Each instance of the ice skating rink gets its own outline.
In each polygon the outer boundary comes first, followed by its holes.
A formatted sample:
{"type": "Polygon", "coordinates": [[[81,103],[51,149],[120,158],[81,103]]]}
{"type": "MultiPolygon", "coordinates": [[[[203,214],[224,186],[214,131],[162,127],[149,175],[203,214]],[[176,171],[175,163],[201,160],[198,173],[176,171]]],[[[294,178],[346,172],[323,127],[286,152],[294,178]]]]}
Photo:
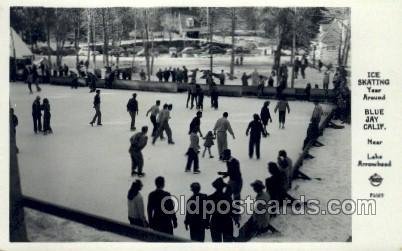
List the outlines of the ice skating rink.
{"type": "MultiPolygon", "coordinates": [[[[61,205],[128,223],[126,195],[133,179],[130,175],[131,160],[128,153],[129,137],[134,134],[130,130],[130,117],[126,109],[126,104],[133,91],[102,89],[101,94],[102,127],[92,127],[88,124],[94,114],[92,104],[94,93],[88,93],[87,87],[73,90],[68,87],[43,85],[40,93],[29,94],[27,86],[21,83],[11,83],[10,88],[10,103],[19,119],[17,130],[17,142],[20,152],[18,156],[23,194],[61,205]],[[51,124],[54,133],[50,135],[34,134],[31,112],[31,106],[36,95],[49,99],[51,107],[51,124]]],[[[261,160],[248,159],[248,138],[245,133],[248,124],[252,119],[253,113],[259,113],[264,100],[252,98],[242,98],[220,97],[218,111],[210,109],[210,98],[205,96],[203,117],[201,121],[201,129],[204,135],[213,128],[216,120],[226,111],[236,136],[235,141],[228,135],[229,147],[232,151],[233,156],[239,159],[243,178],[242,199],[248,195],[254,196],[250,183],[256,179],[265,180],[269,175],[266,167],[268,161],[276,161],[278,150],[285,149],[294,162],[299,155],[313,108],[313,103],[294,101],[290,102],[291,113],[286,116],[286,130],[278,130],[278,116],[272,112],[277,102],[272,100],[270,106],[273,123],[268,126],[270,136],[261,140],[261,160]]],[[[149,192],[155,189],[154,180],[156,176],[164,176],[166,183],[165,190],[176,196],[185,195],[187,200],[191,194],[189,185],[197,180],[201,185],[201,192],[209,194],[214,191],[210,183],[218,176],[216,172],[226,170],[225,163],[218,161],[216,143],[211,150],[216,158],[210,159],[200,157],[200,174],[185,173],[186,153],[189,143],[188,126],[197,111],[185,108],[187,93],[175,94],[144,92],[136,92],[139,105],[139,115],[136,121],[137,132],[144,124],[152,128],[151,122],[145,115],[148,108],[159,98],[162,104],[173,103],[170,124],[176,145],[168,145],[166,141],[158,141],[153,146],[150,141],[143,151],[146,176],[142,178],[144,185],[142,193],[146,205],[149,192]]],[[[314,148],[311,152],[316,158],[305,163],[302,169],[306,174],[323,179],[308,181],[296,180],[290,193],[295,196],[304,195],[308,199],[319,199],[323,204],[330,199],[345,199],[351,197],[350,182],[350,125],[341,130],[327,129],[319,140],[327,146],[320,148],[314,148]]],[[[274,236],[267,235],[254,239],[254,241],[345,241],[351,233],[351,217],[346,215],[326,216],[293,215],[279,215],[272,222],[283,234],[274,236]]],[[[175,235],[190,238],[184,227],[184,215],[178,215],[178,228],[174,230],[175,235]]],[[[207,229],[206,241],[210,241],[210,233],[207,229]]],[[[243,216],[242,223],[249,217],[243,216]]]]}

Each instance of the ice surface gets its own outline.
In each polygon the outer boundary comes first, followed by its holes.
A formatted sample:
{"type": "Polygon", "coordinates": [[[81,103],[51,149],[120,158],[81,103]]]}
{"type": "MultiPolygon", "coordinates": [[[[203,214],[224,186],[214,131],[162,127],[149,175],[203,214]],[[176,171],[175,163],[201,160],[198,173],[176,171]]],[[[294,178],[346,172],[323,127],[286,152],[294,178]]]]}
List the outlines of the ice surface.
{"type": "MultiPolygon", "coordinates": [[[[92,107],[93,94],[89,94],[87,87],[74,90],[67,87],[44,85],[40,96],[48,98],[51,106],[53,134],[45,136],[33,134],[31,107],[33,100],[37,94],[29,95],[26,84],[10,84],[10,103],[14,107],[20,123],[17,129],[17,144],[20,150],[19,161],[23,194],[36,198],[128,223],[127,216],[126,195],[133,179],[130,175],[129,138],[133,133],[129,129],[130,117],[126,110],[126,104],[133,91],[117,90],[102,90],[102,127],[92,127],[88,124],[94,114],[92,107]]],[[[279,149],[285,149],[294,161],[299,156],[313,107],[312,103],[296,101],[290,103],[291,112],[286,119],[286,130],[279,130],[277,115],[272,112],[277,101],[271,100],[270,110],[273,115],[273,123],[269,125],[270,136],[261,141],[261,160],[249,159],[247,154],[248,142],[245,131],[253,113],[259,113],[264,100],[252,98],[241,98],[221,97],[219,101],[219,111],[210,109],[210,101],[207,96],[204,101],[205,108],[200,128],[204,134],[213,128],[215,122],[225,110],[229,113],[229,118],[236,136],[235,140],[228,136],[229,144],[234,156],[240,160],[244,183],[241,197],[254,194],[249,184],[256,179],[264,180],[268,175],[266,165],[268,161],[275,161],[279,149]]],[[[211,183],[217,176],[217,172],[226,170],[226,165],[216,159],[200,158],[200,174],[185,173],[186,151],[189,144],[188,126],[196,111],[185,109],[186,94],[178,94],[138,92],[139,112],[136,124],[137,129],[146,124],[152,128],[149,118],[145,117],[146,110],[158,99],[163,103],[173,103],[170,123],[176,145],[168,145],[166,141],[158,141],[154,146],[149,143],[143,151],[145,163],[144,170],[146,175],[142,180],[144,184],[142,192],[146,205],[148,193],[154,189],[154,178],[160,175],[166,178],[166,190],[176,196],[185,195],[187,199],[191,193],[189,187],[192,182],[200,182],[204,194],[214,192],[211,183]]],[[[344,199],[350,197],[350,127],[345,130],[327,130],[322,140],[327,147],[316,149],[311,153],[318,157],[302,167],[308,174],[323,178],[323,181],[297,181],[298,189],[291,194],[305,194],[307,198],[339,198],[344,199]]],[[[277,217],[272,223],[285,234],[281,237],[262,237],[257,241],[344,241],[350,233],[350,217],[306,216],[287,215],[277,217]]],[[[183,226],[184,216],[178,215],[178,227],[174,232],[177,236],[190,237],[183,226]]],[[[216,144],[213,149],[213,155],[217,156],[216,144]]],[[[210,240],[209,230],[206,234],[206,240],[210,240]]]]}

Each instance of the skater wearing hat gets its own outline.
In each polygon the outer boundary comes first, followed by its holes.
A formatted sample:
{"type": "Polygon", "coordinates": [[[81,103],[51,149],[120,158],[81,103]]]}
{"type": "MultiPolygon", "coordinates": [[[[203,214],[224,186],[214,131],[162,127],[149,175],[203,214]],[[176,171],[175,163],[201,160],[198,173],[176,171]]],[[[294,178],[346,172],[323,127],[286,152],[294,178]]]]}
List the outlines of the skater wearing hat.
{"type": "Polygon", "coordinates": [[[130,128],[132,131],[136,130],[135,123],[135,119],[138,114],[138,101],[136,100],[137,94],[135,93],[133,93],[132,96],[131,100],[130,98],[127,104],[127,111],[129,112],[131,119],[131,123],[130,128]]]}
{"type": "Polygon", "coordinates": [[[208,227],[207,220],[203,218],[204,213],[203,210],[203,206],[207,198],[207,194],[200,193],[201,187],[198,182],[195,182],[190,185],[191,190],[193,194],[187,201],[185,221],[184,222],[186,230],[190,229],[190,236],[191,240],[196,241],[203,242],[205,238],[205,231],[208,227]]]}
{"type": "Polygon", "coordinates": [[[227,165],[227,171],[225,172],[218,172],[219,175],[222,175],[223,178],[228,177],[229,177],[228,186],[232,195],[234,200],[240,200],[241,196],[242,184],[243,184],[242,175],[240,169],[240,164],[238,160],[231,155],[231,150],[226,148],[223,152],[223,161],[225,161],[227,165]]]}
{"type": "Polygon", "coordinates": [[[214,206],[220,204],[220,210],[212,210],[211,204],[207,203],[207,210],[212,213],[208,215],[208,221],[210,228],[212,242],[229,242],[233,241],[233,221],[239,227],[239,223],[233,213],[232,202],[231,196],[224,192],[226,185],[222,178],[218,178],[211,184],[215,188],[215,192],[207,197],[208,201],[211,201],[214,206]]]}

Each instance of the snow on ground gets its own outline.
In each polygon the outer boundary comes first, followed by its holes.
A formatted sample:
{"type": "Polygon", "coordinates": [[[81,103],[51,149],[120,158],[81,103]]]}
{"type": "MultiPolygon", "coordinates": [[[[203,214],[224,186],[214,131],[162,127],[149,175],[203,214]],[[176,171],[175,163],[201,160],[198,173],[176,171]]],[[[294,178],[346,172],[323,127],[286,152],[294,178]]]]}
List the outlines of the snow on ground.
{"type": "MultiPolygon", "coordinates": [[[[44,85],[40,97],[50,99],[54,135],[34,135],[31,114],[31,105],[37,93],[29,95],[26,85],[20,83],[10,84],[10,103],[14,107],[20,123],[17,129],[17,144],[20,150],[19,161],[23,194],[43,200],[117,220],[127,222],[126,194],[133,180],[130,176],[129,137],[133,134],[129,129],[130,118],[126,110],[127,100],[131,97],[132,91],[118,90],[102,90],[102,127],[92,127],[88,124],[94,113],[92,106],[93,94],[89,94],[87,87],[74,90],[67,87],[44,85]]],[[[240,160],[244,183],[242,197],[249,195],[255,196],[249,184],[256,179],[264,180],[268,176],[266,162],[276,160],[277,152],[281,149],[285,149],[294,161],[299,156],[313,107],[312,103],[296,101],[290,102],[291,113],[287,115],[286,130],[278,130],[277,114],[273,116],[273,124],[268,125],[271,136],[261,141],[261,160],[249,159],[247,154],[248,142],[245,132],[248,123],[252,118],[252,114],[260,110],[264,100],[247,98],[220,97],[219,111],[211,110],[208,97],[204,101],[204,110],[201,127],[204,134],[213,128],[215,121],[227,110],[236,136],[235,141],[229,136],[229,144],[234,156],[240,160]]],[[[194,110],[185,109],[186,94],[178,94],[138,92],[139,114],[136,124],[137,128],[146,125],[152,128],[149,118],[145,117],[146,110],[158,99],[163,103],[173,103],[171,125],[175,145],[168,145],[166,141],[158,141],[154,146],[149,143],[143,152],[145,163],[144,169],[146,176],[142,179],[144,186],[142,193],[146,203],[149,192],[155,189],[154,178],[160,175],[166,178],[166,190],[175,196],[183,195],[187,198],[191,193],[189,187],[192,182],[199,181],[205,194],[213,192],[211,183],[217,176],[217,172],[226,170],[226,165],[216,159],[200,158],[200,174],[185,173],[186,151],[189,144],[188,125],[195,114],[194,110]]],[[[318,157],[311,161],[313,170],[309,170],[307,165],[303,166],[307,173],[322,177],[325,181],[300,181],[296,193],[306,194],[306,198],[348,198],[350,194],[350,171],[348,162],[350,157],[350,128],[346,130],[336,130],[321,139],[330,151],[323,148],[311,152],[318,157]],[[336,161],[328,157],[339,156],[336,161]],[[346,160],[338,159],[346,156],[346,160]]],[[[344,224],[351,222],[341,217],[309,217],[288,215],[276,217],[273,224],[287,234],[276,241],[289,241],[340,240],[350,232],[350,228],[345,229],[344,224]],[[314,227],[309,232],[307,223],[314,227]],[[329,231],[321,231],[326,226],[329,231]]],[[[178,215],[178,228],[174,231],[176,235],[189,238],[189,233],[184,230],[184,215],[178,215]]],[[[270,104],[272,114],[276,103],[274,99],[270,104]]],[[[217,157],[217,150],[215,145],[212,152],[217,157]]],[[[210,235],[207,231],[206,240],[210,241],[210,235]]]]}

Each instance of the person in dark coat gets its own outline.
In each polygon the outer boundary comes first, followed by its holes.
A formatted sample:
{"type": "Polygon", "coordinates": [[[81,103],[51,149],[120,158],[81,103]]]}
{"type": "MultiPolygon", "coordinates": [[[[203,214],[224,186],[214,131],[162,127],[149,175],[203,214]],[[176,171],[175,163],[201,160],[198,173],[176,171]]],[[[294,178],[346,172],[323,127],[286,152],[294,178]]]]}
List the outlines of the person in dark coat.
{"type": "Polygon", "coordinates": [[[159,69],[159,70],[156,74],[157,77],[159,82],[162,82],[163,78],[163,73],[161,69],[159,69]]]}
{"type": "Polygon", "coordinates": [[[155,179],[156,190],[150,193],[148,197],[148,201],[147,210],[149,223],[151,228],[157,231],[173,235],[173,228],[177,228],[177,220],[176,215],[174,211],[174,202],[172,201],[170,193],[163,190],[165,185],[165,181],[163,177],[160,176],[155,179]],[[161,207],[163,206],[165,210],[161,207]],[[161,201],[164,200],[164,203],[161,201]]]}
{"type": "Polygon", "coordinates": [[[294,61],[294,78],[297,79],[298,77],[299,70],[301,66],[301,62],[297,56],[294,61]]]}
{"type": "Polygon", "coordinates": [[[308,61],[305,55],[303,55],[300,63],[301,73],[301,74],[303,78],[304,80],[305,78],[305,70],[308,66],[308,61]]]}
{"type": "Polygon", "coordinates": [[[97,119],[97,125],[102,125],[101,120],[101,115],[100,106],[101,102],[100,95],[100,90],[96,90],[96,95],[94,96],[93,107],[94,108],[96,113],[95,114],[92,120],[90,123],[89,123],[92,127],[95,122],[97,119]]]}
{"type": "Polygon", "coordinates": [[[309,83],[308,82],[304,91],[306,96],[306,100],[310,101],[308,100],[310,100],[311,92],[311,84],[309,83]]]}
{"type": "MultiPolygon", "coordinates": [[[[18,117],[15,115],[14,110],[15,109],[11,108],[9,110],[10,127],[10,132],[14,137],[15,140],[16,138],[16,128],[18,125],[18,117]]],[[[19,150],[17,146],[16,149],[16,153],[19,153],[19,150]]]]}
{"type": "Polygon", "coordinates": [[[67,77],[68,76],[69,68],[65,63],[63,67],[64,75],[65,76],[67,77]]]}
{"type": "Polygon", "coordinates": [[[248,136],[250,132],[249,145],[249,156],[250,160],[253,156],[254,150],[255,147],[256,157],[258,159],[260,159],[260,149],[261,135],[262,135],[266,136],[265,131],[258,114],[254,114],[253,117],[253,121],[250,122],[246,131],[246,136],[248,136]]]}
{"type": "Polygon", "coordinates": [[[40,133],[42,130],[42,123],[41,119],[42,115],[41,110],[40,98],[41,97],[37,96],[32,105],[32,112],[34,127],[34,131],[36,134],[39,130],[40,133]]]}
{"type": "Polygon", "coordinates": [[[225,75],[224,70],[221,70],[221,74],[220,72],[219,77],[220,85],[224,85],[225,83],[225,75]]]}
{"type": "Polygon", "coordinates": [[[248,86],[248,79],[251,78],[251,75],[247,75],[246,72],[244,72],[241,78],[242,84],[244,86],[248,86]]]}
{"type": "Polygon", "coordinates": [[[170,77],[170,69],[169,71],[166,67],[165,70],[164,69],[163,74],[164,82],[168,82],[170,77]]]}
{"type": "Polygon", "coordinates": [[[318,63],[318,71],[321,72],[321,68],[323,67],[323,63],[319,58],[318,63]]]}
{"type": "Polygon", "coordinates": [[[269,101],[265,101],[263,107],[261,109],[260,115],[261,121],[263,125],[265,134],[268,135],[270,134],[267,132],[267,128],[268,122],[269,120],[271,124],[272,123],[272,119],[270,114],[269,107],[268,107],[270,103],[269,101]]]}
{"type": "MultiPolygon", "coordinates": [[[[304,150],[308,143],[312,140],[316,141],[315,140],[319,137],[319,129],[318,124],[311,121],[309,124],[307,131],[306,138],[304,139],[303,146],[303,150],[304,150]]],[[[314,141],[313,143],[315,143],[314,141]]]]}
{"type": "Polygon", "coordinates": [[[174,67],[171,71],[170,69],[170,74],[172,78],[172,82],[175,83],[177,78],[176,79],[177,73],[177,71],[174,67]]]}
{"type": "Polygon", "coordinates": [[[213,242],[229,242],[233,241],[233,221],[239,227],[239,223],[236,216],[235,218],[234,211],[232,205],[232,200],[229,194],[223,191],[226,185],[222,178],[217,178],[211,185],[216,189],[215,192],[207,197],[207,201],[212,201],[215,206],[220,202],[220,210],[212,210],[210,205],[208,202],[207,207],[208,212],[212,211],[212,213],[208,215],[208,225],[210,226],[211,238],[213,242]]]}
{"type": "Polygon", "coordinates": [[[183,75],[183,79],[184,83],[188,83],[188,78],[189,80],[188,73],[188,68],[187,70],[186,66],[183,66],[183,72],[182,70],[183,75]]]}
{"type": "Polygon", "coordinates": [[[129,112],[131,119],[131,123],[130,128],[132,131],[136,130],[135,123],[136,116],[138,115],[138,102],[136,99],[137,94],[135,93],[133,93],[132,96],[131,100],[130,98],[127,104],[127,111],[129,112]]]}
{"type": "Polygon", "coordinates": [[[143,69],[142,68],[139,74],[141,80],[144,81],[146,80],[146,75],[143,69]]]}
{"type": "Polygon", "coordinates": [[[71,88],[73,89],[77,89],[78,87],[78,75],[72,71],[70,71],[71,84],[71,88]]]}
{"type": "Polygon", "coordinates": [[[223,178],[228,177],[229,177],[228,186],[229,187],[234,200],[240,200],[241,196],[242,184],[243,184],[242,175],[240,169],[240,165],[239,161],[235,158],[231,156],[231,150],[226,148],[223,152],[223,156],[222,158],[224,162],[225,160],[227,167],[227,171],[225,172],[218,172],[219,175],[222,175],[223,178]]]}
{"type": "Polygon", "coordinates": [[[199,110],[203,110],[203,103],[204,97],[204,93],[200,85],[197,84],[196,87],[196,108],[199,110]]]}
{"type": "Polygon", "coordinates": [[[203,137],[202,133],[200,129],[201,120],[202,116],[202,111],[198,111],[196,114],[196,117],[193,118],[190,124],[189,129],[189,135],[192,131],[193,132],[199,133],[201,137],[203,137]]]}
{"type": "Polygon", "coordinates": [[[216,111],[217,110],[219,105],[218,106],[219,93],[217,87],[215,83],[212,83],[211,86],[211,90],[210,94],[211,98],[211,103],[212,109],[213,107],[216,111]]]}
{"type": "Polygon", "coordinates": [[[50,104],[48,99],[46,98],[43,99],[43,103],[41,107],[41,108],[44,112],[43,123],[44,123],[43,127],[43,131],[44,135],[47,135],[47,133],[53,133],[52,129],[50,125],[51,114],[50,111],[50,104]]]}
{"type": "Polygon", "coordinates": [[[287,187],[287,181],[284,173],[280,171],[280,170],[276,163],[274,162],[269,162],[268,165],[268,170],[271,175],[270,177],[265,180],[265,185],[268,192],[270,196],[272,202],[276,202],[275,204],[279,206],[282,206],[284,201],[288,199],[291,204],[295,200],[294,198],[289,195],[288,195],[286,187],[287,187]]]}
{"type": "Polygon", "coordinates": [[[143,148],[147,145],[148,138],[147,136],[148,128],[149,127],[146,126],[142,127],[141,132],[139,132],[133,135],[130,139],[130,146],[129,151],[132,162],[131,169],[131,176],[133,176],[136,174],[140,177],[144,177],[143,168],[144,162],[142,152],[141,152],[143,148]]]}
{"type": "Polygon", "coordinates": [[[272,75],[270,75],[268,79],[268,87],[273,87],[274,83],[274,79],[272,75]]]}
{"type": "Polygon", "coordinates": [[[186,108],[188,108],[189,107],[189,103],[190,101],[190,109],[193,109],[194,105],[194,100],[197,104],[196,97],[196,85],[192,83],[191,82],[188,86],[188,92],[186,104],[186,108]]]}
{"type": "Polygon", "coordinates": [[[185,172],[189,172],[191,171],[191,167],[193,164],[193,172],[194,174],[198,174],[200,173],[199,166],[199,159],[198,155],[200,150],[199,142],[199,138],[197,134],[197,130],[195,127],[191,128],[190,129],[190,145],[186,154],[188,157],[185,172]]]}
{"type": "Polygon", "coordinates": [[[186,214],[184,222],[186,230],[190,229],[190,236],[191,240],[200,242],[204,242],[205,238],[205,229],[209,229],[208,223],[206,218],[204,218],[204,213],[203,208],[206,202],[207,198],[207,194],[200,193],[201,187],[198,182],[195,182],[190,185],[191,190],[194,194],[187,200],[186,207],[186,214]]]}

